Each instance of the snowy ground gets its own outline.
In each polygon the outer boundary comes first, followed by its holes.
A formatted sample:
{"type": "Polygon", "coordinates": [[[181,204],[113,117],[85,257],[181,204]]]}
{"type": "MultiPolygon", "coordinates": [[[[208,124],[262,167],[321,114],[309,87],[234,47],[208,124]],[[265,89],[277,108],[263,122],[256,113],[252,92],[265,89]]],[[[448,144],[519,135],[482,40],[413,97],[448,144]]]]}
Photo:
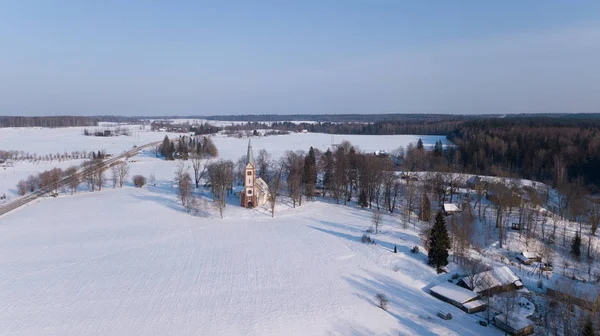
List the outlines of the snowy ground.
{"type": "Polygon", "coordinates": [[[312,202],[294,210],[283,204],[274,219],[264,209],[248,210],[237,207],[233,198],[223,220],[191,216],[183,212],[168,184],[164,182],[144,189],[127,188],[41,200],[0,219],[0,250],[2,269],[0,276],[0,335],[123,335],[128,334],[151,335],[282,335],[471,335],[496,334],[497,330],[478,326],[476,318],[430,296],[426,289],[442,280],[424,262],[425,256],[411,254],[408,249],[419,241],[415,235],[399,230],[396,218],[386,217],[385,233],[376,236],[377,245],[360,244],[360,236],[370,225],[368,211],[320,202],[312,202]],[[390,297],[389,313],[375,306],[374,295],[381,292],[390,297]],[[452,312],[455,318],[445,322],[434,315],[439,309],[452,312]],[[394,244],[398,245],[399,254],[390,253],[394,244]]]}
{"type": "MultiPolygon", "coordinates": [[[[131,136],[105,137],[83,136],[84,127],[58,128],[0,128],[0,150],[16,150],[44,156],[48,154],[53,154],[77,151],[93,151],[104,150],[110,154],[117,154],[130,149],[135,145],[140,145],[162,140],[166,134],[172,139],[181,136],[178,133],[155,132],[140,130],[140,125],[120,125],[135,130],[131,136]]],[[[337,144],[345,140],[349,141],[364,151],[372,152],[376,150],[384,150],[391,151],[400,146],[406,146],[410,143],[417,143],[419,136],[407,135],[377,136],[345,135],[333,135],[314,133],[307,134],[294,134],[264,137],[252,137],[252,143],[256,155],[260,149],[266,149],[276,158],[280,157],[288,150],[302,150],[307,151],[312,146],[324,151],[330,146],[332,139],[337,144]]],[[[10,198],[17,197],[16,184],[27,176],[57,167],[63,169],[73,165],[80,165],[82,160],[69,160],[63,161],[53,160],[51,161],[16,161],[14,167],[0,167],[0,195],[5,194],[10,198]]],[[[241,139],[219,135],[214,137],[214,141],[220,153],[220,157],[235,161],[246,154],[248,139],[241,139]]],[[[425,145],[432,145],[439,140],[448,143],[444,136],[422,136],[425,145]]],[[[172,179],[172,169],[166,179],[172,179]]],[[[155,170],[149,167],[149,171],[155,170]]]]}

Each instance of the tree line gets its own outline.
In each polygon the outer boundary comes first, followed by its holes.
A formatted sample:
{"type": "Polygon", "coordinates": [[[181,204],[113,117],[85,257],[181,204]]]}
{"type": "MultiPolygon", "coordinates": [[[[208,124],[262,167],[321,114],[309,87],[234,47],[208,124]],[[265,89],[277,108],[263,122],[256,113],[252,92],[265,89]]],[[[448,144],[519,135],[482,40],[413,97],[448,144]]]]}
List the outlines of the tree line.
{"type": "Polygon", "coordinates": [[[0,127],[46,127],[50,128],[63,127],[90,126],[97,126],[97,121],[94,120],[88,117],[80,116],[37,116],[33,117],[19,116],[0,116],[0,127]]]}

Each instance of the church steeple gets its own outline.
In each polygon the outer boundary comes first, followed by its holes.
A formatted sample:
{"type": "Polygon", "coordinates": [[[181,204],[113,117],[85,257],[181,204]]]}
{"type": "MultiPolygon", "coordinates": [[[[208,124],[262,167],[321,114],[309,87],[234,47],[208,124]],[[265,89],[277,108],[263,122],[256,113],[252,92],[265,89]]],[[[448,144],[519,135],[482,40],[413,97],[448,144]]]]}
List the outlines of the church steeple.
{"type": "Polygon", "coordinates": [[[253,166],[251,167],[256,167],[253,155],[252,147],[250,138],[248,144],[247,156],[247,160],[246,164],[250,164],[253,166]]]}

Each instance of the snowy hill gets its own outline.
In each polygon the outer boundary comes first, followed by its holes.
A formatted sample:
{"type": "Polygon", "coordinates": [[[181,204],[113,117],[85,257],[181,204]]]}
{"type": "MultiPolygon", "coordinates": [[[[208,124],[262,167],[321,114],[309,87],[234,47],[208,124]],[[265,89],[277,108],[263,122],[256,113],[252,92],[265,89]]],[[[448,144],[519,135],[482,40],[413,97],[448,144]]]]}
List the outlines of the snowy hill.
{"type": "Polygon", "coordinates": [[[476,318],[430,296],[425,287],[441,280],[424,262],[425,256],[411,254],[408,249],[418,241],[418,237],[398,229],[397,219],[385,216],[384,234],[374,235],[377,245],[365,245],[360,242],[361,235],[370,225],[370,211],[319,202],[311,202],[295,209],[284,205],[273,219],[263,209],[249,210],[229,205],[224,220],[191,216],[181,211],[174,195],[162,192],[158,186],[141,189],[128,188],[43,200],[3,217],[0,226],[0,254],[3,258],[0,276],[0,300],[6,309],[0,310],[0,335],[125,335],[129,334],[152,335],[282,335],[469,335],[496,334],[496,329],[478,326],[476,318]],[[374,303],[377,292],[390,296],[389,313],[379,309],[374,303]],[[445,322],[434,315],[440,309],[452,312],[456,319],[445,322]],[[394,244],[398,245],[399,254],[391,253],[394,244]]]}

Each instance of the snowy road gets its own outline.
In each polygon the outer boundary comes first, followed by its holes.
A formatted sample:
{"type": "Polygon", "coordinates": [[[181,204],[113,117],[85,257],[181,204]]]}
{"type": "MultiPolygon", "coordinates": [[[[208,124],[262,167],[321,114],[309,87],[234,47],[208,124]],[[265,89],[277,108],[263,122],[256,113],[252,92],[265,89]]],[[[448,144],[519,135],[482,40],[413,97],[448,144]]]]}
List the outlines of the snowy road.
{"type": "MultiPolygon", "coordinates": [[[[482,334],[471,316],[457,314],[455,320],[444,322],[432,317],[441,304],[454,312],[454,308],[431,297],[422,290],[424,273],[431,272],[420,260],[397,255],[403,275],[382,267],[393,254],[381,255],[382,246],[367,246],[359,243],[359,227],[368,227],[368,213],[340,206],[318,203],[308,204],[299,209],[287,209],[273,219],[258,211],[231,207],[227,209],[225,220],[194,217],[179,211],[173,198],[145,189],[127,188],[45,200],[3,217],[0,224],[0,335],[313,335],[432,334],[473,335],[482,334]],[[389,314],[374,306],[373,297],[379,290],[392,297],[389,314]]],[[[401,245],[401,240],[391,233],[381,238],[401,245]]]]}

